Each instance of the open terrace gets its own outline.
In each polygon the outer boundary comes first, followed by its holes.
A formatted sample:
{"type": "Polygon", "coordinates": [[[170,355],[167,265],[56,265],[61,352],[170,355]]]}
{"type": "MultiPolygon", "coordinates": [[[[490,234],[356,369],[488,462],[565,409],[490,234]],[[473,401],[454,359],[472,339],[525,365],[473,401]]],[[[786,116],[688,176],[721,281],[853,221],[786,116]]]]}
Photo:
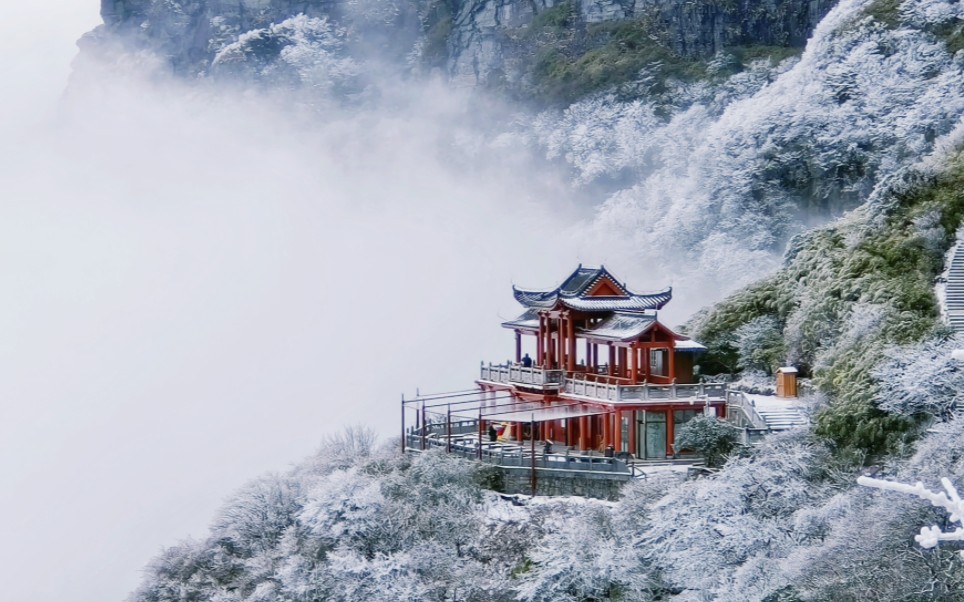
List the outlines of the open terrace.
{"type": "MultiPolygon", "coordinates": [[[[629,453],[608,453],[591,450],[582,450],[554,440],[547,449],[544,439],[535,436],[544,424],[606,414],[609,410],[589,407],[578,401],[546,404],[521,400],[508,394],[494,395],[476,389],[456,392],[421,396],[411,399],[402,399],[403,413],[403,451],[421,451],[437,449],[511,470],[529,471],[534,490],[537,474],[578,475],[617,480],[648,477],[648,469],[653,463],[634,460],[629,453]],[[492,441],[487,431],[487,425],[511,423],[519,427],[512,439],[499,438],[492,441]],[[410,418],[406,427],[406,413],[410,418]]],[[[687,465],[698,464],[701,460],[693,458],[664,460],[659,464],[676,463],[687,465]]]]}

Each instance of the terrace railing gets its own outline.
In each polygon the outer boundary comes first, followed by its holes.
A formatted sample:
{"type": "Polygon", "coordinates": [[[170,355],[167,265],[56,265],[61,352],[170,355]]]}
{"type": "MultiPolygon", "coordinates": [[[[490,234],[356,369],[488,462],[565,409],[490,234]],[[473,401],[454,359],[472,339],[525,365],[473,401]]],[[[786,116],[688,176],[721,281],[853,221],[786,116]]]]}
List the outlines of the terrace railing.
{"type": "Polygon", "coordinates": [[[566,379],[563,388],[564,393],[597,399],[612,401],[619,401],[619,385],[589,380],[566,379]]]}
{"type": "Polygon", "coordinates": [[[547,370],[540,367],[527,367],[511,364],[481,364],[480,380],[504,384],[510,384],[548,388],[558,388],[568,394],[608,401],[654,401],[688,399],[696,399],[714,401],[726,401],[726,385],[722,383],[670,384],[654,384],[648,383],[632,385],[618,381],[622,379],[586,375],[578,372],[568,375],[562,370],[547,370]]]}
{"type": "Polygon", "coordinates": [[[487,365],[483,363],[481,367],[481,380],[505,384],[520,384],[524,385],[559,388],[565,380],[565,372],[561,370],[549,370],[538,367],[528,367],[510,364],[494,365],[490,363],[487,365]]]}
{"type": "Polygon", "coordinates": [[[705,401],[724,401],[726,397],[726,385],[718,383],[674,384],[665,385],[645,383],[636,385],[597,381],[593,379],[583,379],[577,374],[570,378],[566,378],[563,389],[563,393],[610,401],[636,401],[640,402],[689,399],[697,399],[705,401]]]}
{"type": "Polygon", "coordinates": [[[571,473],[605,473],[615,476],[631,477],[635,474],[633,468],[621,459],[589,454],[573,453],[568,449],[562,453],[545,453],[539,448],[533,456],[529,442],[509,443],[480,441],[478,434],[478,421],[467,420],[452,423],[450,427],[443,423],[431,423],[422,428],[414,427],[406,430],[406,443],[409,450],[444,449],[451,453],[470,459],[480,460],[486,463],[502,467],[542,470],[565,471],[571,473]],[[452,436],[448,438],[449,428],[452,436]]]}

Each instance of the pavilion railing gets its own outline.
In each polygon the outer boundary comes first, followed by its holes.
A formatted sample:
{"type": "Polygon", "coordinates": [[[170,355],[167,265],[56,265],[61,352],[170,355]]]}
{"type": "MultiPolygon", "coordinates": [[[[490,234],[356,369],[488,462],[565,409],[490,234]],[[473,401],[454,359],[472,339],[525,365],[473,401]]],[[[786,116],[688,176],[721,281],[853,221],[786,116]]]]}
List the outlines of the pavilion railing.
{"type": "Polygon", "coordinates": [[[471,420],[454,422],[450,426],[443,423],[431,423],[423,427],[413,427],[406,430],[406,443],[409,450],[443,449],[465,458],[480,460],[486,463],[502,467],[562,471],[573,473],[591,472],[608,474],[627,478],[635,474],[633,468],[623,460],[598,455],[575,453],[568,449],[561,453],[544,453],[540,446],[533,457],[530,446],[527,442],[515,443],[491,442],[478,439],[478,422],[471,420]],[[452,437],[447,437],[450,428],[452,437]]]}
{"type": "Polygon", "coordinates": [[[723,401],[727,399],[726,387],[725,383],[665,384],[644,383],[635,385],[623,384],[606,379],[588,378],[579,372],[567,377],[564,370],[549,370],[538,367],[528,367],[512,364],[488,364],[482,363],[480,371],[480,380],[504,384],[516,384],[541,387],[558,387],[569,394],[609,401],[653,401],[687,399],[698,399],[714,401],[723,401]]]}
{"type": "Polygon", "coordinates": [[[563,389],[564,392],[569,394],[611,401],[618,401],[619,397],[619,385],[612,384],[588,380],[566,379],[563,389]]]}
{"type": "Polygon", "coordinates": [[[561,386],[565,379],[565,372],[561,370],[549,370],[538,367],[527,367],[519,365],[506,364],[496,365],[483,363],[481,367],[481,380],[506,384],[519,384],[537,386],[561,386]]]}
{"type": "Polygon", "coordinates": [[[724,401],[726,397],[726,385],[721,383],[674,384],[665,385],[644,383],[635,385],[621,384],[613,384],[577,378],[566,378],[563,389],[565,393],[610,401],[654,401],[688,399],[695,399],[713,401],[724,401]]]}

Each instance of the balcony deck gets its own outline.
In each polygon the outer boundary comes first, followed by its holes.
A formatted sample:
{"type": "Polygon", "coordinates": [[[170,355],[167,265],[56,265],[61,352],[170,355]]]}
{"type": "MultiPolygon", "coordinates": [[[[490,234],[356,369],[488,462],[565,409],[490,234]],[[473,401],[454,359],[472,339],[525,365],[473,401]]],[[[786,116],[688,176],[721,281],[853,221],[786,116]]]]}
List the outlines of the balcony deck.
{"type": "Polygon", "coordinates": [[[477,459],[500,467],[542,471],[601,474],[614,478],[628,479],[642,475],[641,469],[635,469],[632,463],[620,458],[609,457],[590,451],[581,452],[557,443],[553,445],[553,451],[547,453],[542,450],[543,441],[538,442],[537,451],[532,454],[532,440],[491,442],[479,436],[478,422],[474,420],[460,420],[449,424],[431,423],[422,428],[409,428],[406,432],[406,451],[422,451],[430,449],[441,449],[468,459],[477,459]]]}
{"type": "Polygon", "coordinates": [[[727,386],[722,383],[668,384],[655,384],[651,383],[631,384],[627,380],[580,372],[568,372],[561,370],[548,370],[538,367],[526,367],[512,364],[488,365],[482,364],[479,382],[484,383],[557,391],[562,397],[631,405],[650,403],[665,403],[669,401],[726,401],[727,386]]]}

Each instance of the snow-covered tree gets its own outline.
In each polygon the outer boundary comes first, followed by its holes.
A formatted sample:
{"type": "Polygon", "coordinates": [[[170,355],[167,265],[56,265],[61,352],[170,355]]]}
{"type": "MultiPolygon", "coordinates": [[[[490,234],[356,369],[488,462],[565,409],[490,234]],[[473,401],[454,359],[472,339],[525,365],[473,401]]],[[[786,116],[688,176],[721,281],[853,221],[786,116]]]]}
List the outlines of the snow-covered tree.
{"type": "Polygon", "coordinates": [[[961,341],[954,339],[935,339],[911,346],[890,346],[882,353],[887,359],[874,373],[880,384],[875,400],[880,408],[889,412],[916,418],[927,417],[948,418],[955,407],[964,400],[964,366],[952,356],[953,350],[961,346],[961,341]]]}
{"type": "Polygon", "coordinates": [[[786,352],[781,325],[775,317],[766,314],[753,319],[735,330],[736,348],[739,357],[738,364],[740,368],[761,371],[772,374],[775,367],[779,366],[784,360],[786,352]]]}
{"type": "Polygon", "coordinates": [[[714,467],[722,464],[730,453],[738,443],[740,431],[736,426],[713,416],[698,415],[677,429],[673,446],[675,450],[692,450],[705,459],[708,466],[714,467]]]}
{"type": "Polygon", "coordinates": [[[608,507],[595,504],[585,504],[567,511],[570,516],[555,529],[547,529],[546,535],[528,554],[532,566],[522,576],[517,588],[519,600],[527,602],[583,601],[588,600],[641,600],[648,589],[649,581],[634,550],[622,542],[626,534],[615,530],[611,512],[608,507]]]}

